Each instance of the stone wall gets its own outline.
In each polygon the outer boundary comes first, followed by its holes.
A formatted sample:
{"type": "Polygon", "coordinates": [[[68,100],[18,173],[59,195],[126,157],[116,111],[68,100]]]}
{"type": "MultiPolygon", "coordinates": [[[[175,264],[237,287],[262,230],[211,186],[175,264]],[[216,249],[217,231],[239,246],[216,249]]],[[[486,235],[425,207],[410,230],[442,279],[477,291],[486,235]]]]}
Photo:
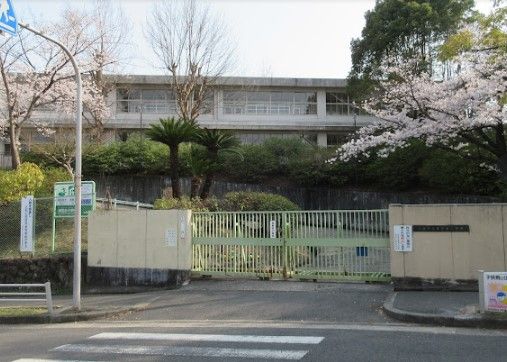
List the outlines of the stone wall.
{"type": "MultiPolygon", "coordinates": [[[[72,289],[73,269],[73,255],[66,255],[64,256],[58,256],[47,258],[30,258],[4,259],[0,260],[0,284],[23,283],[43,283],[50,281],[53,290],[72,289]]],[[[86,255],[82,255],[82,279],[86,281],[87,261],[86,255]]]]}

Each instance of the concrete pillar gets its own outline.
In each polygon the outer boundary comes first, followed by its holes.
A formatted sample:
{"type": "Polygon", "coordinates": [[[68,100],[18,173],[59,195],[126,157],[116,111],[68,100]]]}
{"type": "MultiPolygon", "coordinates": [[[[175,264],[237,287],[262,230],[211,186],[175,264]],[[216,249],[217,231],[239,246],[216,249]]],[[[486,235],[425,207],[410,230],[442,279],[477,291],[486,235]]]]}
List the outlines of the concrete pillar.
{"type": "Polygon", "coordinates": [[[222,118],[223,114],[223,90],[221,89],[216,89],[215,87],[214,92],[214,106],[213,119],[217,121],[222,118]]]}
{"type": "Polygon", "coordinates": [[[324,90],[321,90],[317,91],[317,116],[319,120],[324,120],[326,117],[326,93],[324,90]]]}
{"type": "Polygon", "coordinates": [[[318,134],[317,132],[317,145],[320,147],[327,147],[327,133],[323,132],[319,132],[318,134]]]}

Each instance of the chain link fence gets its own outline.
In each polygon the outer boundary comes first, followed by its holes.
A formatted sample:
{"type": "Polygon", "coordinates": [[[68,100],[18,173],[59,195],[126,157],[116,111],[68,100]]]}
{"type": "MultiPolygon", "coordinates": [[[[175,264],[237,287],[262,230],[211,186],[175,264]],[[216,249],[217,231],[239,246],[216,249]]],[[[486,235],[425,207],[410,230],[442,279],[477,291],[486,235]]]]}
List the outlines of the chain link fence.
{"type": "MultiPolygon", "coordinates": [[[[73,249],[74,222],[72,218],[59,218],[55,219],[54,242],[53,241],[53,222],[54,202],[54,198],[36,198],[34,204],[34,253],[20,253],[21,201],[4,204],[0,204],[0,259],[11,258],[17,258],[33,256],[38,257],[45,257],[58,254],[72,253],[73,249]]],[[[87,218],[82,218],[82,250],[87,251],[87,234],[88,222],[87,218]]]]}

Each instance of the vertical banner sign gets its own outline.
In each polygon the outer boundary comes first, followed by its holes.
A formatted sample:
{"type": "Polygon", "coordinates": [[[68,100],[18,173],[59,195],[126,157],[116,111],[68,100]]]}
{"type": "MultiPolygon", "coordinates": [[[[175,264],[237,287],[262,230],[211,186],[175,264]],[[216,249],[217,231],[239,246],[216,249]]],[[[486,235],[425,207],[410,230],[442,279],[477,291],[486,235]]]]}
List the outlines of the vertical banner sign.
{"type": "Polygon", "coordinates": [[[34,200],[33,196],[28,196],[21,199],[21,224],[20,247],[20,252],[33,252],[33,241],[34,219],[34,200]]]}
{"type": "Polygon", "coordinates": [[[270,223],[270,238],[275,239],[277,235],[276,220],[271,220],[270,223]]]}
{"type": "Polygon", "coordinates": [[[413,247],[413,240],[412,225],[394,225],[394,250],[398,252],[411,252],[413,247]]]}
{"type": "Polygon", "coordinates": [[[500,311],[507,312],[507,272],[483,272],[484,292],[484,305],[486,310],[491,311],[500,311]]]}

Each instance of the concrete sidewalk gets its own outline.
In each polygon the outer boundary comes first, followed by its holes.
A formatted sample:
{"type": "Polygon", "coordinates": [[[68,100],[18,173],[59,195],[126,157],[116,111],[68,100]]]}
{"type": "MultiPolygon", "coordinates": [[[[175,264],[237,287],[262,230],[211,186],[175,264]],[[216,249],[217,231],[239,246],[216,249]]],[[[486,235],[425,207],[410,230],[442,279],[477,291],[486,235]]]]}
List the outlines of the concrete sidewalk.
{"type": "MultiPolygon", "coordinates": [[[[72,295],[53,296],[53,314],[43,313],[24,316],[0,316],[0,324],[50,323],[74,322],[100,318],[106,318],[130,312],[136,312],[148,308],[150,304],[160,298],[160,293],[166,290],[157,292],[147,292],[131,294],[91,294],[82,296],[82,307],[80,312],[73,310],[72,295]]],[[[44,308],[45,306],[41,304],[34,304],[28,301],[14,304],[6,302],[1,304],[0,307],[23,307],[40,306],[44,308]]]]}
{"type": "Polygon", "coordinates": [[[441,325],[439,326],[460,327],[503,328],[507,328],[507,315],[500,313],[479,313],[479,299],[478,292],[412,291],[393,292],[387,299],[384,305],[384,311],[389,317],[406,322],[441,325]]]}

